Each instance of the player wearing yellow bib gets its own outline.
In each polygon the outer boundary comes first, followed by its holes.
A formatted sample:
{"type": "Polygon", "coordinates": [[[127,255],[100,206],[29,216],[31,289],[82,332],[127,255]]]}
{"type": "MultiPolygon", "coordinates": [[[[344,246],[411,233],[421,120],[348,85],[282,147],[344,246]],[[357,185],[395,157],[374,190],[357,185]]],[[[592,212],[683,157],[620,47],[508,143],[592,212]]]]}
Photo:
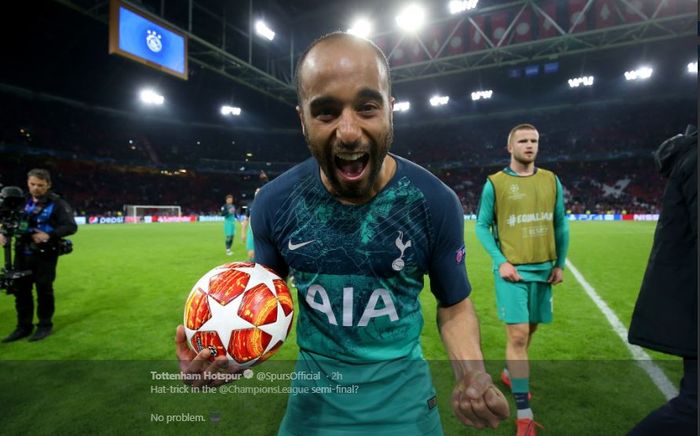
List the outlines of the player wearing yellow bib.
{"type": "Polygon", "coordinates": [[[492,258],[499,320],[506,322],[507,342],[506,351],[507,367],[502,374],[502,381],[511,388],[516,402],[518,435],[536,435],[536,425],[530,408],[528,348],[539,323],[549,323],[552,319],[552,298],[551,285],[561,283],[568,246],[568,224],[565,214],[562,186],[555,173],[535,167],[540,135],[534,126],[522,123],[512,129],[508,137],[507,147],[511,157],[510,165],[502,170],[489,176],[482,193],[476,227],[477,237],[492,258]]]}

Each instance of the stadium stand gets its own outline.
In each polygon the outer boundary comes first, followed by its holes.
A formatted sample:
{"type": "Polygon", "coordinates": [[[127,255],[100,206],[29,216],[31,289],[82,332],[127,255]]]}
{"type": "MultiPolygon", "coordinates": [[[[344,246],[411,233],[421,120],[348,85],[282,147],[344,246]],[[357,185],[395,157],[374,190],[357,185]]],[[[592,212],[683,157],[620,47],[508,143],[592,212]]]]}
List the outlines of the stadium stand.
{"type": "MultiPolygon", "coordinates": [[[[121,111],[78,106],[66,102],[7,96],[8,104],[0,109],[0,150],[3,154],[0,170],[2,184],[15,184],[32,166],[46,166],[56,174],[57,187],[72,203],[79,213],[107,215],[121,213],[122,204],[180,204],[185,213],[208,213],[216,210],[225,193],[232,192],[240,203],[246,203],[259,183],[256,175],[263,169],[273,177],[308,156],[301,133],[293,129],[267,132],[223,129],[219,126],[174,123],[164,119],[141,120],[121,111]]],[[[574,213],[657,213],[662,184],[654,169],[651,153],[662,139],[672,135],[693,121],[691,101],[679,104],[676,100],[650,100],[642,103],[602,102],[531,110],[526,117],[506,113],[467,118],[453,118],[437,122],[397,125],[393,152],[411,159],[429,168],[458,193],[466,213],[475,213],[485,176],[506,164],[505,135],[512,125],[525,121],[535,124],[542,133],[539,160],[541,167],[555,169],[566,190],[567,209],[574,213]]]]}

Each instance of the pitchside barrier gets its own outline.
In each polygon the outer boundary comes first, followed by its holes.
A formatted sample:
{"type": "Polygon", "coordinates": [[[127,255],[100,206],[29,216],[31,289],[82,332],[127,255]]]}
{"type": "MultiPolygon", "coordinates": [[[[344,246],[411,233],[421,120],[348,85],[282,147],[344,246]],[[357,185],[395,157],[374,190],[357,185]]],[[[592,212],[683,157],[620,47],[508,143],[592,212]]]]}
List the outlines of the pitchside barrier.
{"type": "MultiPolygon", "coordinates": [[[[75,220],[78,225],[92,224],[122,224],[127,223],[129,224],[144,223],[148,224],[153,223],[191,222],[223,222],[225,217],[218,215],[195,215],[169,216],[159,216],[155,215],[137,216],[76,216],[75,220]]],[[[236,218],[240,221],[244,219],[243,215],[236,218]]]]}
{"type": "MultiPolygon", "coordinates": [[[[172,216],[139,216],[135,217],[131,216],[108,217],[98,216],[76,216],[75,219],[78,225],[138,223],[157,223],[180,222],[222,222],[224,218],[218,215],[194,215],[172,216]]],[[[658,221],[660,214],[570,214],[566,216],[571,221],[658,221]]],[[[473,214],[464,214],[464,221],[474,221],[477,217],[473,214]]],[[[243,220],[242,215],[237,220],[243,220]]]]}

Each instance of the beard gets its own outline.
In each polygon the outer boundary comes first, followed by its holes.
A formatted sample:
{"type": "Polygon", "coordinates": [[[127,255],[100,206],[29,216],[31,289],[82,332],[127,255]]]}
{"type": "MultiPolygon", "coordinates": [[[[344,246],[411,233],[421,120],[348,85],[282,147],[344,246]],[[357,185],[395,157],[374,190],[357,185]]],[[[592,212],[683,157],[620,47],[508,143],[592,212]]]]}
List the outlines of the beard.
{"type": "Polygon", "coordinates": [[[524,153],[515,153],[513,154],[513,158],[519,163],[523,165],[527,165],[534,162],[537,156],[537,152],[533,153],[531,157],[526,156],[524,153]]]}
{"type": "Polygon", "coordinates": [[[393,128],[390,127],[386,135],[377,142],[370,138],[365,144],[347,146],[342,144],[331,143],[320,147],[313,146],[308,135],[308,129],[304,129],[305,140],[311,152],[331,186],[332,194],[337,197],[354,200],[362,200],[371,198],[372,190],[381,172],[383,163],[393,141],[393,128]],[[364,171],[369,170],[367,175],[355,182],[342,182],[338,176],[338,168],[335,161],[335,154],[336,150],[351,151],[356,149],[367,150],[368,160],[364,171]]]}

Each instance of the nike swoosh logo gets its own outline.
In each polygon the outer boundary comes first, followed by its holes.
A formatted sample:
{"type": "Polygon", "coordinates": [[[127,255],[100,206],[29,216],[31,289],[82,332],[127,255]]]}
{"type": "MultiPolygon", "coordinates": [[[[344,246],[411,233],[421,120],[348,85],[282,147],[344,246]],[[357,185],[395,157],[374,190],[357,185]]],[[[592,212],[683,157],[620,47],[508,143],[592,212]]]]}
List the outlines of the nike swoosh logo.
{"type": "Polygon", "coordinates": [[[292,243],[291,238],[288,242],[288,249],[292,251],[296,250],[302,247],[312,243],[316,241],[317,240],[313,240],[300,243],[296,244],[292,243]]]}

